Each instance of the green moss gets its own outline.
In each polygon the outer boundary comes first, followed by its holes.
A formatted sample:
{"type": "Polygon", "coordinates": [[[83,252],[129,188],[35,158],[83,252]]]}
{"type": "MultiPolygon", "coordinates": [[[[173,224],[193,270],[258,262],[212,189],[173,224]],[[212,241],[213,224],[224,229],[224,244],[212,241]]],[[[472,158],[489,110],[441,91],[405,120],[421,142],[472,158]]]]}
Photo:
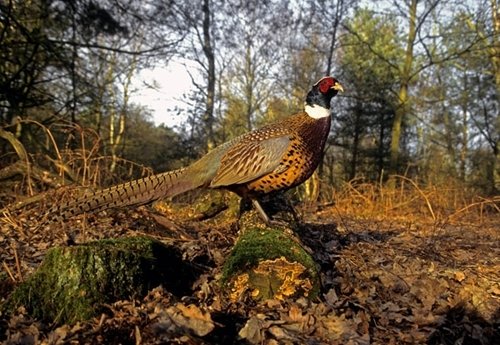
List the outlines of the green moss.
{"type": "Polygon", "coordinates": [[[255,228],[245,229],[244,233],[237,242],[228,258],[224,264],[222,282],[225,283],[232,277],[239,273],[256,266],[260,262],[264,260],[272,260],[277,258],[284,257],[291,262],[298,262],[307,268],[308,273],[313,281],[317,281],[318,277],[318,273],[316,264],[310,255],[301,247],[299,243],[290,238],[283,230],[267,228],[264,229],[256,227],[255,228]]]}
{"type": "Polygon", "coordinates": [[[156,240],[146,237],[127,238],[98,241],[78,246],[54,248],[48,251],[42,264],[36,272],[13,292],[3,309],[11,311],[23,304],[31,314],[37,318],[56,323],[69,323],[90,318],[100,312],[102,303],[110,303],[117,300],[141,297],[150,289],[160,284],[164,285],[175,293],[186,289],[194,277],[192,269],[182,261],[181,255],[176,248],[167,246],[156,240]]]}
{"type": "Polygon", "coordinates": [[[168,204],[168,209],[172,210],[175,218],[186,221],[199,220],[220,222],[229,221],[233,221],[238,217],[239,211],[239,197],[235,194],[227,191],[215,189],[201,189],[175,196],[168,204]]]}

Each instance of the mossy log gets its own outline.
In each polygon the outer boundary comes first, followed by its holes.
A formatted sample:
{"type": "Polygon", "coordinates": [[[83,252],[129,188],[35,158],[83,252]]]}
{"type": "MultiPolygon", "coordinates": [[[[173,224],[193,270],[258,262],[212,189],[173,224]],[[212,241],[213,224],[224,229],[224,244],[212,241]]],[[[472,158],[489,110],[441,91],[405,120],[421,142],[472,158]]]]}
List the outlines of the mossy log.
{"type": "Polygon", "coordinates": [[[244,213],[240,221],[240,235],[224,265],[222,282],[225,286],[232,301],[240,300],[245,296],[249,295],[256,301],[271,299],[283,300],[289,298],[305,297],[313,299],[319,294],[320,286],[318,267],[310,254],[306,251],[298,238],[287,224],[268,227],[261,222],[255,211],[244,213]]]}
{"type": "Polygon", "coordinates": [[[188,294],[195,277],[195,271],[192,266],[182,260],[181,252],[175,247],[166,245],[152,238],[139,236],[127,238],[102,240],[75,246],[54,248],[48,251],[41,265],[35,273],[15,290],[2,308],[4,313],[9,313],[22,305],[36,318],[55,324],[70,323],[88,319],[102,311],[102,305],[122,299],[140,298],[153,288],[161,284],[168,290],[177,295],[188,294]]]}
{"type": "Polygon", "coordinates": [[[240,199],[236,194],[224,190],[208,189],[200,189],[176,196],[172,199],[165,202],[161,201],[155,203],[155,207],[162,213],[171,214],[177,221],[216,221],[217,223],[228,222],[233,222],[239,216],[240,199]]]}

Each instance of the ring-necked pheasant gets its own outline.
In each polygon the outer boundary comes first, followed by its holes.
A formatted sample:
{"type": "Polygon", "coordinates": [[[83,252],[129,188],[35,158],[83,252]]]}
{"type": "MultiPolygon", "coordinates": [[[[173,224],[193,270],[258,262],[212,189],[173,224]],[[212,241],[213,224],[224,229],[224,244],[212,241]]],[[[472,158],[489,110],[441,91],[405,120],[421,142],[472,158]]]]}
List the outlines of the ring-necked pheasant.
{"type": "Polygon", "coordinates": [[[158,199],[172,196],[201,187],[222,188],[235,192],[242,197],[251,199],[264,220],[269,224],[269,219],[259,204],[256,198],[260,195],[291,188],[300,184],[310,177],[322,159],[324,147],[329,133],[331,120],[330,113],[330,101],[338,92],[344,89],[334,77],[324,77],[314,84],[307,95],[304,110],[284,120],[263,127],[240,136],[215,148],[200,159],[187,167],[136,180],[91,193],[59,206],[51,213],[51,218],[63,219],[86,212],[114,207],[145,204],[158,199]]]}

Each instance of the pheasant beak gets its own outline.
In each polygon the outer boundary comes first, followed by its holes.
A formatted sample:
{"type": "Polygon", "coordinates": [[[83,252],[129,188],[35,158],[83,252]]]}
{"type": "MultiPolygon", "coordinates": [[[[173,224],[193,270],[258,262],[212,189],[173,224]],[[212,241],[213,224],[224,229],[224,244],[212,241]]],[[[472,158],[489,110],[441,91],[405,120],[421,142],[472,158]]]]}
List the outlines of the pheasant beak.
{"type": "Polygon", "coordinates": [[[337,81],[330,87],[333,89],[340,92],[344,92],[344,90],[341,84],[337,81]]]}

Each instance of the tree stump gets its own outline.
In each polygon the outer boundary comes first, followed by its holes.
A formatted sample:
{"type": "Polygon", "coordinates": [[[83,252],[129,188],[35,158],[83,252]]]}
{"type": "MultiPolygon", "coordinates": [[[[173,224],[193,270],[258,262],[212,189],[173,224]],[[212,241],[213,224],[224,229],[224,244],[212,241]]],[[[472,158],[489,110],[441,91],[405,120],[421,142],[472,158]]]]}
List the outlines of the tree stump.
{"type": "Polygon", "coordinates": [[[115,239],[107,239],[69,247],[58,247],[49,250],[37,271],[14,291],[2,308],[8,314],[23,304],[32,316],[56,324],[71,323],[88,319],[97,315],[102,309],[103,304],[110,303],[122,299],[141,298],[151,289],[161,284],[173,294],[185,295],[190,293],[190,288],[196,276],[195,270],[190,264],[183,261],[181,253],[176,247],[166,245],[152,238],[139,236],[135,237],[115,239]]]}
{"type": "Polygon", "coordinates": [[[240,220],[240,235],[224,265],[222,281],[227,289],[229,297],[233,302],[248,296],[257,301],[272,299],[282,300],[290,298],[306,297],[312,299],[316,298],[320,290],[320,285],[318,267],[312,257],[303,246],[288,224],[267,226],[261,222],[255,210],[243,214],[240,220]]]}

